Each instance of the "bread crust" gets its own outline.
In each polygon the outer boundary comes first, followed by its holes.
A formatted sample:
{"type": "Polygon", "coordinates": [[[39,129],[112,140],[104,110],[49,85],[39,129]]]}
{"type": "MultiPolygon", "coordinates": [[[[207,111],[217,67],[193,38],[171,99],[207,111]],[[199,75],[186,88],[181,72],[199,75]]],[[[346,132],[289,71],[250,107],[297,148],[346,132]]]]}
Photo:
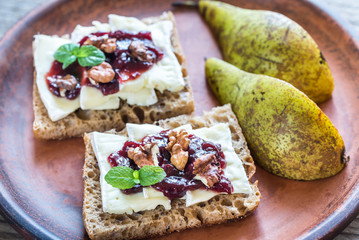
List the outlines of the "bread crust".
{"type": "Polygon", "coordinates": [[[172,12],[167,12],[158,17],[148,18],[141,20],[147,24],[163,20],[168,20],[172,21],[174,26],[171,38],[172,48],[181,66],[183,76],[185,81],[185,85],[184,89],[178,92],[171,92],[166,90],[162,93],[156,90],[158,101],[156,104],[149,106],[144,106],[130,105],[125,101],[121,99],[119,109],[109,110],[78,110],[70,114],[64,118],[54,122],[49,117],[47,111],[40,97],[36,82],[36,71],[34,71],[33,96],[33,106],[34,114],[33,131],[36,138],[45,139],[62,139],[72,137],[77,137],[82,136],[84,132],[99,131],[104,131],[112,129],[122,130],[127,122],[134,123],[153,123],[154,121],[184,114],[188,114],[194,111],[194,105],[192,89],[189,83],[185,57],[179,42],[178,34],[174,17],[172,12]]]}
{"type": "MultiPolygon", "coordinates": [[[[102,207],[100,180],[100,173],[95,155],[92,148],[89,134],[85,134],[84,139],[86,147],[85,160],[83,171],[84,188],[83,219],[86,230],[91,239],[135,239],[153,237],[187,229],[222,223],[229,221],[235,221],[244,218],[252,213],[257,207],[260,201],[261,196],[257,186],[257,182],[251,184],[253,192],[251,195],[242,194],[218,195],[206,202],[199,203],[186,207],[185,200],[176,199],[172,201],[170,210],[165,210],[163,206],[157,206],[156,209],[143,211],[131,214],[111,214],[103,212],[102,207]]],[[[155,124],[167,129],[172,129],[188,123],[195,129],[204,127],[208,127],[224,122],[229,124],[232,136],[232,143],[236,153],[243,163],[247,175],[250,180],[255,171],[255,166],[238,122],[229,105],[215,108],[201,117],[194,117],[190,115],[184,115],[168,119],[158,121],[155,124]]],[[[113,130],[108,132],[116,134],[127,134],[126,129],[119,132],[113,130]]]]}

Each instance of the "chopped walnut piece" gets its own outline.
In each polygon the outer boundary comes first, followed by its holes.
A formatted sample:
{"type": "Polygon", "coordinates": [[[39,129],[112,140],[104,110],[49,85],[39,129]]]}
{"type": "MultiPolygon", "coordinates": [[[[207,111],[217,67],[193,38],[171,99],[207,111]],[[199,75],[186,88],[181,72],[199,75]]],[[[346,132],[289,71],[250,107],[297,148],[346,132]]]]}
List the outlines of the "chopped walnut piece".
{"type": "Polygon", "coordinates": [[[117,47],[116,43],[116,39],[114,38],[108,38],[110,39],[106,39],[102,45],[101,43],[100,50],[101,50],[105,52],[106,53],[111,53],[115,52],[115,51],[117,47]]]}
{"type": "Polygon", "coordinates": [[[100,48],[100,47],[102,43],[103,37],[98,37],[94,35],[90,35],[85,41],[83,44],[84,45],[90,45],[94,46],[98,48],[100,48]]]}
{"type": "Polygon", "coordinates": [[[132,41],[128,48],[130,55],[136,59],[140,61],[146,62],[150,62],[154,61],[154,54],[150,51],[148,51],[148,48],[140,41],[132,41]]]}
{"type": "Polygon", "coordinates": [[[68,74],[64,76],[57,76],[55,79],[55,83],[60,89],[71,90],[75,89],[77,84],[77,80],[76,79],[73,75],[68,74]]]}
{"type": "Polygon", "coordinates": [[[97,66],[93,66],[92,68],[87,71],[89,78],[97,82],[106,83],[112,81],[115,76],[115,73],[110,64],[106,62],[102,62],[101,64],[97,66]]]}
{"type": "Polygon", "coordinates": [[[219,181],[220,167],[216,158],[214,154],[206,154],[197,158],[194,163],[193,174],[197,174],[202,177],[206,179],[207,184],[205,185],[210,188],[216,183],[219,181]]]}
{"type": "Polygon", "coordinates": [[[159,151],[157,144],[153,143],[152,144],[148,144],[134,148],[129,148],[127,153],[129,158],[133,160],[134,160],[135,164],[139,166],[140,168],[147,165],[158,165],[157,154],[159,151]]]}
{"type": "Polygon", "coordinates": [[[92,35],[82,44],[85,45],[92,45],[98,48],[106,53],[114,53],[117,47],[116,42],[117,41],[116,38],[108,38],[104,36],[96,36],[92,35]]]}
{"type": "Polygon", "coordinates": [[[182,171],[185,167],[187,163],[188,159],[188,148],[190,141],[188,137],[188,133],[184,130],[182,128],[179,132],[175,131],[171,131],[168,136],[169,138],[169,142],[166,147],[166,148],[171,154],[171,162],[178,170],[182,171]]]}

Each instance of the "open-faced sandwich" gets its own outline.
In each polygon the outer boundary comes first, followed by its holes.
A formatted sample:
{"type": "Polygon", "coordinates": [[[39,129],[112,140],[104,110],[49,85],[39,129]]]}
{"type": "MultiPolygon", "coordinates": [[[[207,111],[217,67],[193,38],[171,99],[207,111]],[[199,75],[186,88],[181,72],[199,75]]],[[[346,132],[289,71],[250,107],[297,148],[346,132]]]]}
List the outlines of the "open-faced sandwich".
{"type": "Polygon", "coordinates": [[[93,26],[87,27],[78,25],[70,36],[57,37],[59,36],[36,35],[33,44],[35,79],[33,87],[33,102],[35,119],[33,125],[33,130],[36,137],[46,139],[59,139],[69,137],[80,136],[85,132],[115,129],[120,130],[124,128],[126,123],[151,123],[157,120],[193,112],[194,108],[192,92],[188,81],[184,55],[180,46],[173,14],[169,12],[157,17],[140,20],[134,18],[115,15],[109,15],[109,23],[93,22],[93,26]]]}
{"type": "Polygon", "coordinates": [[[244,218],[254,211],[259,204],[261,196],[257,187],[257,182],[253,183],[250,180],[255,171],[255,166],[238,122],[229,105],[225,105],[214,109],[201,117],[196,117],[185,115],[159,121],[154,124],[127,124],[125,129],[120,132],[110,131],[104,133],[94,132],[85,134],[84,139],[86,146],[85,162],[83,171],[84,187],[83,218],[87,232],[91,239],[135,239],[161,235],[172,232],[244,218]]]}

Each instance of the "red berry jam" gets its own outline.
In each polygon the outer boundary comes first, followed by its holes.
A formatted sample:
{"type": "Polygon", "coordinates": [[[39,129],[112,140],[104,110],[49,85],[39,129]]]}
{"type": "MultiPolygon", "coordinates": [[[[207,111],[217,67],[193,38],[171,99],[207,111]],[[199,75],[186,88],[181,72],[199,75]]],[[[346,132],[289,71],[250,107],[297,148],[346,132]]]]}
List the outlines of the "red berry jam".
{"type": "MultiPolygon", "coordinates": [[[[117,48],[115,52],[109,54],[105,53],[106,57],[106,62],[110,63],[116,73],[115,77],[119,82],[120,84],[127,81],[136,79],[149,69],[156,63],[163,58],[163,53],[154,44],[150,32],[140,32],[135,34],[122,31],[118,31],[114,32],[103,32],[90,34],[99,37],[107,34],[109,38],[117,38],[117,48]],[[144,61],[139,61],[134,58],[130,55],[128,50],[129,46],[132,41],[137,41],[142,42],[145,47],[151,52],[154,57],[154,61],[150,62],[144,61]]],[[[85,36],[79,43],[82,45],[89,37],[85,36]]]]}
{"type": "MultiPolygon", "coordinates": [[[[92,84],[87,76],[82,79],[79,78],[81,84],[78,85],[75,90],[67,91],[65,94],[67,99],[75,99],[79,94],[81,86],[85,85],[97,88],[101,91],[103,95],[108,95],[113,94],[119,91],[119,85],[127,81],[134,80],[141,76],[145,72],[151,68],[152,66],[163,58],[163,54],[161,50],[154,45],[150,32],[129,33],[124,31],[117,31],[115,32],[99,32],[90,34],[98,37],[106,35],[110,38],[116,38],[116,42],[117,48],[115,52],[111,53],[105,53],[106,58],[105,61],[109,63],[115,72],[115,77],[111,82],[105,83],[100,83],[96,85],[92,84]],[[128,49],[132,41],[139,41],[146,47],[153,57],[153,61],[150,62],[146,61],[140,61],[131,56],[128,49]]],[[[85,76],[85,72],[91,68],[89,67],[82,67],[76,62],[65,69],[62,69],[62,64],[55,60],[51,69],[46,75],[46,79],[54,79],[58,74],[63,76],[74,73],[81,76],[85,76]]],[[[60,97],[59,88],[49,80],[47,80],[49,89],[54,95],[60,97]]],[[[85,41],[90,37],[86,36],[78,43],[82,46],[85,41]]]]}
{"type": "MultiPolygon", "coordinates": [[[[107,83],[98,83],[97,85],[93,85],[90,81],[89,78],[85,78],[83,82],[82,81],[81,86],[85,86],[84,85],[92,87],[99,89],[102,93],[104,96],[116,93],[119,91],[119,84],[118,80],[114,78],[113,80],[107,83]]],[[[90,69],[89,67],[87,70],[90,69]]]]}
{"type": "MultiPolygon", "coordinates": [[[[233,192],[233,187],[230,181],[224,175],[223,169],[226,167],[225,157],[220,145],[202,139],[194,135],[189,135],[190,142],[188,150],[189,156],[188,161],[183,171],[176,169],[172,164],[170,160],[171,156],[169,152],[165,148],[168,143],[168,135],[169,131],[165,130],[157,134],[151,135],[144,137],[140,143],[129,141],[126,142],[121,150],[112,154],[107,158],[112,167],[121,166],[126,166],[137,170],[138,168],[134,161],[128,158],[127,152],[130,147],[135,147],[151,143],[156,143],[159,148],[159,152],[157,155],[159,166],[164,169],[167,175],[162,181],[152,186],[152,187],[161,192],[171,200],[185,196],[186,192],[198,189],[208,189],[201,181],[194,179],[195,175],[193,173],[193,164],[198,157],[205,154],[214,154],[219,162],[221,169],[219,181],[210,189],[217,192],[225,192],[229,194],[233,192]]],[[[136,184],[135,189],[122,190],[122,193],[129,194],[141,191],[136,184]]]]}
{"type": "Polygon", "coordinates": [[[70,100],[76,99],[78,97],[81,88],[80,83],[84,77],[85,69],[85,68],[81,66],[76,62],[70,65],[65,69],[62,69],[62,63],[59,62],[55,60],[52,65],[50,70],[45,76],[46,82],[49,89],[51,93],[58,97],[61,97],[59,88],[56,84],[56,78],[59,76],[65,76],[68,74],[72,75],[77,79],[78,83],[75,88],[76,89],[71,90],[67,90],[65,93],[65,97],[70,100]]]}
{"type": "Polygon", "coordinates": [[[129,148],[135,148],[141,145],[139,143],[132,141],[126,141],[122,149],[117,152],[111,154],[108,158],[108,162],[110,163],[111,167],[123,166],[130,167],[133,169],[137,170],[139,169],[133,160],[129,159],[127,153],[129,148]]]}
{"type": "MultiPolygon", "coordinates": [[[[127,81],[134,80],[141,76],[145,72],[151,68],[152,66],[163,58],[163,53],[154,44],[150,32],[140,32],[135,34],[122,31],[118,31],[114,32],[100,32],[90,34],[98,37],[106,35],[110,38],[116,38],[117,50],[113,53],[105,53],[106,59],[105,61],[111,64],[112,67],[115,72],[114,80],[109,83],[101,83],[98,85],[92,85],[88,80],[84,83],[89,86],[95,87],[100,89],[104,95],[112,94],[119,91],[119,85],[127,81]],[[145,61],[141,61],[137,60],[130,55],[128,48],[132,41],[138,41],[142,42],[147,49],[151,52],[154,57],[154,61],[149,62],[145,61]]],[[[79,42],[81,46],[90,36],[86,36],[79,42]]]]}

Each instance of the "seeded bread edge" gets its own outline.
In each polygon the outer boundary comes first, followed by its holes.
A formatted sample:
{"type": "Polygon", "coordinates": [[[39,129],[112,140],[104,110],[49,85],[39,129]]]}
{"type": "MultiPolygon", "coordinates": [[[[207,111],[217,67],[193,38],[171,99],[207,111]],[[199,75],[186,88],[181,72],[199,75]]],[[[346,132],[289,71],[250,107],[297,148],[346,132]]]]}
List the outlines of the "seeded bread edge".
{"type": "Polygon", "coordinates": [[[187,69],[185,63],[186,61],[182,50],[180,44],[174,16],[172,12],[164,12],[161,16],[143,19],[146,25],[157,21],[168,20],[172,21],[174,26],[171,41],[174,52],[181,66],[183,75],[185,82],[185,88],[179,92],[171,92],[166,90],[162,93],[156,90],[158,101],[156,104],[149,106],[128,105],[126,101],[121,100],[119,109],[111,110],[82,110],[80,109],[64,118],[54,122],[49,118],[47,111],[40,97],[36,82],[36,71],[34,71],[33,96],[33,106],[34,114],[33,131],[36,138],[43,139],[62,139],[72,137],[81,137],[85,132],[98,131],[104,131],[112,129],[122,130],[127,122],[134,123],[152,123],[158,120],[176,116],[183,114],[188,114],[194,111],[193,93],[188,78],[187,69]]]}
{"type": "MultiPolygon", "coordinates": [[[[91,239],[135,239],[153,237],[187,229],[223,223],[230,221],[236,221],[250,215],[257,207],[260,201],[261,196],[257,186],[257,181],[251,184],[253,192],[251,195],[242,194],[218,195],[207,201],[199,203],[186,207],[185,200],[176,199],[171,202],[171,210],[165,210],[163,206],[158,206],[153,210],[143,211],[131,214],[111,214],[103,212],[102,207],[100,180],[99,182],[100,173],[95,155],[92,148],[89,134],[85,134],[84,139],[86,147],[85,160],[83,171],[84,188],[83,219],[86,230],[91,239]]],[[[229,105],[224,106],[215,108],[211,111],[206,113],[201,117],[194,117],[191,115],[183,115],[168,119],[158,121],[155,124],[167,129],[172,129],[185,124],[190,123],[194,129],[204,127],[209,127],[222,122],[229,124],[232,136],[232,143],[235,151],[243,163],[247,175],[250,180],[255,172],[255,166],[238,122],[229,105]]],[[[118,134],[127,134],[126,129],[120,132],[113,130],[108,132],[118,134]]]]}

